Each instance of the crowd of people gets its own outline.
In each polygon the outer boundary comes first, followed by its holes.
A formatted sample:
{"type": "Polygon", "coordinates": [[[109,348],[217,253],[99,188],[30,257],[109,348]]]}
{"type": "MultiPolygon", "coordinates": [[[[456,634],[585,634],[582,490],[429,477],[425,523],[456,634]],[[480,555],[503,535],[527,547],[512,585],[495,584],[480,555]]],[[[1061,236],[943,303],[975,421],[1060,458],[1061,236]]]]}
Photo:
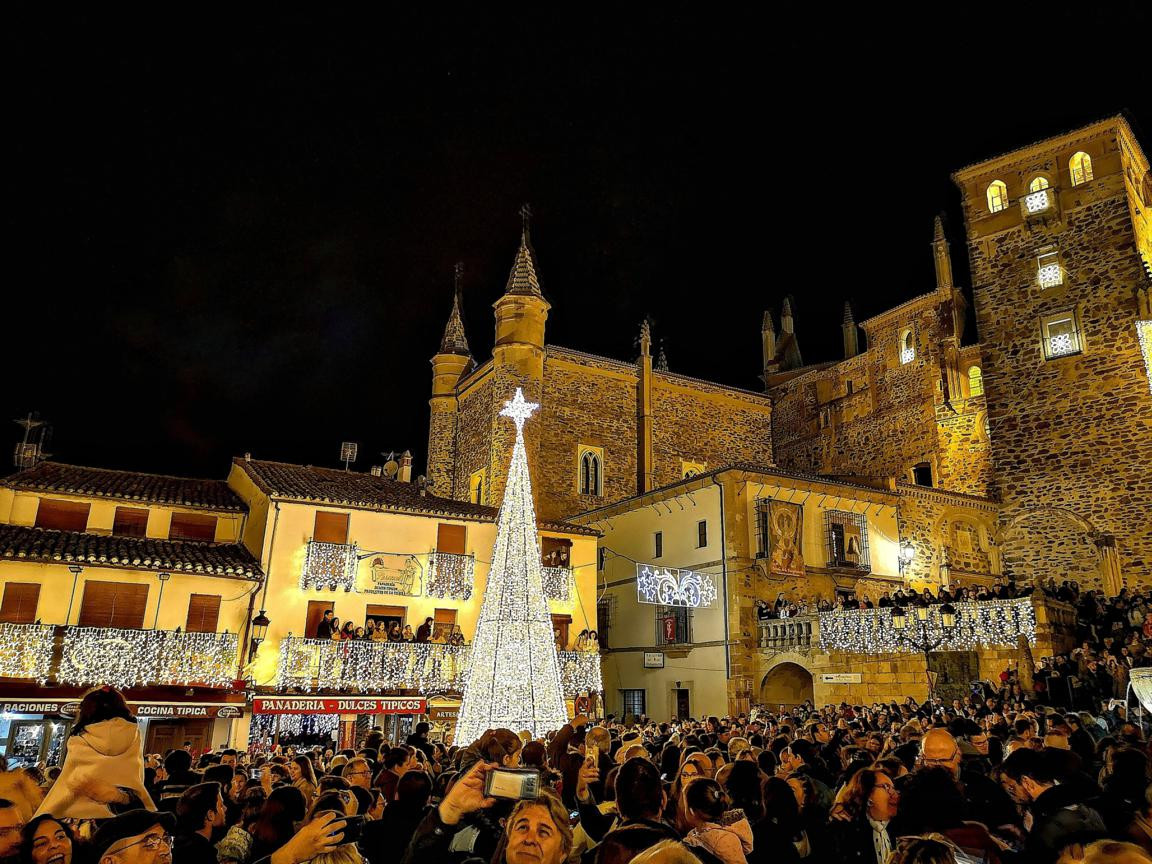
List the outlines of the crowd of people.
{"type": "Polygon", "coordinates": [[[951,603],[1017,599],[1031,595],[1033,588],[1019,588],[1015,583],[996,580],[992,586],[941,588],[935,593],[930,589],[901,588],[894,592],[884,591],[875,599],[848,591],[839,592],[834,599],[817,597],[810,601],[806,598],[790,598],[782,591],[774,601],[756,600],[758,619],[765,620],[789,618],[816,613],[865,609],[898,607],[903,608],[951,603]]]}
{"type": "Polygon", "coordinates": [[[449,629],[435,627],[433,617],[427,617],[414,633],[410,625],[402,625],[396,620],[378,622],[372,618],[367,618],[363,626],[357,626],[351,621],[341,622],[332,609],[327,609],[317,624],[312,638],[337,641],[353,640],[379,642],[399,642],[445,644],[460,646],[466,644],[459,626],[454,625],[449,629]]]}

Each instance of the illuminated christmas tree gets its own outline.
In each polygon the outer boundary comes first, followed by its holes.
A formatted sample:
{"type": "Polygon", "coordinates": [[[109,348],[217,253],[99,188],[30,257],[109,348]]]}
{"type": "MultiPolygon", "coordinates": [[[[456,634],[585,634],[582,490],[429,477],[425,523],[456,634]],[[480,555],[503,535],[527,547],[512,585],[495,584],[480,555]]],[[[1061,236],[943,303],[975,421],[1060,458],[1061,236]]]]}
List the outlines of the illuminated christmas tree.
{"type": "Polygon", "coordinates": [[[525,401],[520,388],[499,414],[516,422],[517,434],[501,508],[492,561],[479,618],[454,741],[464,747],[491,728],[506,728],[518,732],[525,729],[538,737],[561,727],[567,720],[552,624],[542,586],[541,563],[532,490],[523,438],[523,423],[539,405],[525,401]]]}

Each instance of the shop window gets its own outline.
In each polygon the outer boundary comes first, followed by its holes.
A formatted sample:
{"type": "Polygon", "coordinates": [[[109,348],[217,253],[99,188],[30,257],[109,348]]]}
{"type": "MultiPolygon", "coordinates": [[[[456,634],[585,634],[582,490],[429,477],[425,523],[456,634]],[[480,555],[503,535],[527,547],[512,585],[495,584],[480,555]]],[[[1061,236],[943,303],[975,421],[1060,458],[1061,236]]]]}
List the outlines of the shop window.
{"type": "Polygon", "coordinates": [[[1078,186],[1093,180],[1093,170],[1091,157],[1086,153],[1081,151],[1074,154],[1069,161],[1069,170],[1072,186],[1078,186]]]}
{"type": "Polygon", "coordinates": [[[142,538],[146,536],[149,511],[143,508],[116,506],[113,529],[113,536],[142,538]]]}
{"type": "Polygon", "coordinates": [[[84,627],[130,629],[142,629],[149,591],[149,585],[117,582],[91,582],[85,582],[77,626],[84,627]]]}
{"type": "Polygon", "coordinates": [[[27,583],[9,582],[4,584],[2,605],[0,603],[0,623],[17,624],[30,624],[35,623],[37,616],[38,601],[41,587],[39,583],[27,583]]]}
{"type": "Polygon", "coordinates": [[[169,539],[179,541],[206,542],[214,542],[217,524],[217,517],[212,515],[185,513],[173,513],[169,535],[169,539]]]}
{"type": "Polygon", "coordinates": [[[314,519],[314,526],[312,540],[316,542],[342,545],[347,544],[349,532],[349,514],[345,513],[326,511],[316,511],[314,519]]]}
{"type": "Polygon", "coordinates": [[[81,532],[86,530],[90,508],[90,504],[85,502],[74,502],[55,499],[41,498],[38,505],[35,527],[46,529],[81,532]]]}
{"type": "Polygon", "coordinates": [[[995,180],[987,187],[987,202],[990,213],[997,213],[1005,210],[1008,206],[1009,202],[1006,185],[1003,181],[995,180]]]}
{"type": "Polygon", "coordinates": [[[1082,341],[1074,310],[1070,310],[1049,315],[1042,319],[1042,337],[1045,359],[1050,360],[1065,356],[1077,354],[1082,351],[1082,341]]]}
{"type": "Polygon", "coordinates": [[[221,595],[191,594],[189,601],[188,614],[185,628],[185,632],[202,632],[213,633],[217,632],[218,623],[221,600],[221,595]]]}

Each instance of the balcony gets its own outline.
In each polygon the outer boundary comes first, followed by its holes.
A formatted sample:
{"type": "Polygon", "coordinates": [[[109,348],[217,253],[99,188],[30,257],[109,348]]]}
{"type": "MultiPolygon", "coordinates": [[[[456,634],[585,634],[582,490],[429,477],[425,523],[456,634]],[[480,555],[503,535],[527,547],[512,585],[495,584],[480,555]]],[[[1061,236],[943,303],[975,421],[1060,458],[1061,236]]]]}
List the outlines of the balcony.
{"type": "MultiPolygon", "coordinates": [[[[307,690],[332,690],[345,692],[406,690],[428,695],[463,691],[470,654],[470,646],[454,646],[431,643],[386,643],[305,639],[291,636],[281,640],[278,687],[307,690]]],[[[602,690],[599,654],[576,652],[558,652],[563,689],[566,695],[573,696],[585,691],[602,690]]]]}
{"type": "Polygon", "coordinates": [[[474,579],[474,559],[472,555],[438,552],[429,554],[429,566],[427,584],[427,596],[459,600],[469,600],[472,595],[474,579]]]}
{"type": "Polygon", "coordinates": [[[1027,220],[1051,217],[1057,215],[1057,200],[1054,188],[1049,187],[1025,194],[1020,200],[1021,215],[1027,220]]]}
{"type": "Polygon", "coordinates": [[[327,589],[334,590],[341,586],[347,592],[355,589],[359,552],[356,544],[343,544],[329,543],[310,540],[307,545],[305,560],[301,573],[300,585],[302,589],[327,589]]]}
{"type": "Polygon", "coordinates": [[[73,686],[110,685],[119,688],[149,685],[226,687],[234,680],[237,666],[238,636],[227,633],[207,633],[107,628],[83,628],[70,626],[3,624],[0,628],[0,677],[27,679],[73,686]]]}
{"type": "Polygon", "coordinates": [[[759,648],[766,651],[781,651],[794,650],[805,651],[811,648],[814,635],[817,631],[818,619],[814,614],[784,619],[768,619],[759,621],[759,648]]]}
{"type": "Polygon", "coordinates": [[[541,569],[543,592],[546,598],[553,601],[566,602],[570,599],[571,591],[571,569],[566,567],[544,566],[541,569]]]}

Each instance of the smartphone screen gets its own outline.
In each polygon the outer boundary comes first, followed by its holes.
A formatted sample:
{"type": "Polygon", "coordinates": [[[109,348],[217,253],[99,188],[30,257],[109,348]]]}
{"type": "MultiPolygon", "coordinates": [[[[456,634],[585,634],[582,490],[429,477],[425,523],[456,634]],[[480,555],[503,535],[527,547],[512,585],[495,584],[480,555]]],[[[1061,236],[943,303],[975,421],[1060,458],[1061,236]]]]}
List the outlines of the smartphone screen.
{"type": "Polygon", "coordinates": [[[488,773],[485,784],[485,794],[491,797],[510,799],[533,799],[539,796],[540,776],[538,772],[533,770],[496,769],[488,773]]]}

